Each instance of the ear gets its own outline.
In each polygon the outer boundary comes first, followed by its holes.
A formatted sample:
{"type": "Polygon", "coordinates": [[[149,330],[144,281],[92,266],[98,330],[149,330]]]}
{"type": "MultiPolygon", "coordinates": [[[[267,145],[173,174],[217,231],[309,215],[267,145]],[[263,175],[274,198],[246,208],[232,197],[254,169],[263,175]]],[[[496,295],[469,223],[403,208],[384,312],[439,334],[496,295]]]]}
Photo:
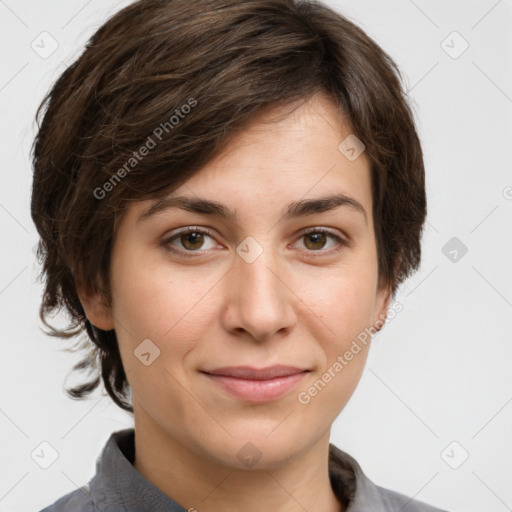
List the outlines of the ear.
{"type": "Polygon", "coordinates": [[[384,325],[390,305],[392,297],[392,288],[390,284],[389,286],[380,288],[377,291],[376,304],[374,316],[373,325],[376,331],[380,331],[384,325]]]}
{"type": "Polygon", "coordinates": [[[114,329],[114,323],[110,308],[107,304],[104,295],[98,291],[94,291],[87,289],[82,289],[78,291],[79,298],[87,318],[91,324],[100,329],[105,330],[110,330],[114,329]]]}

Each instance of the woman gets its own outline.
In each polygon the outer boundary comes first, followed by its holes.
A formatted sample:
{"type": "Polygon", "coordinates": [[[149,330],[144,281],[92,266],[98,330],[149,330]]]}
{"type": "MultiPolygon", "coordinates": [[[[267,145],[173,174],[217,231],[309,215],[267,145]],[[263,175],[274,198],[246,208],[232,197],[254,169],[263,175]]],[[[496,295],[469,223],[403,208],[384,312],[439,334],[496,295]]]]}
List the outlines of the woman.
{"type": "MultiPolygon", "coordinates": [[[[352,457],[329,443],[330,427],[352,395],[363,371],[372,335],[383,327],[398,286],[420,266],[420,239],[427,211],[421,145],[394,63],[360,28],[321,3],[288,0],[210,1],[200,2],[141,0],[120,11],[98,30],[79,59],[63,73],[41,106],[44,115],[33,149],[34,177],[32,216],[41,237],[39,252],[47,282],[40,315],[44,318],[62,304],[74,320],[67,330],[51,331],[65,338],[85,332],[94,349],[77,369],[98,368],[107,392],[120,407],[134,413],[134,428],[113,433],[98,461],[96,474],[90,483],[48,506],[44,511],[181,510],[436,511],[433,507],[372,483],[352,457]]],[[[99,386],[100,377],[68,391],[73,396],[84,396],[99,386]]]]}

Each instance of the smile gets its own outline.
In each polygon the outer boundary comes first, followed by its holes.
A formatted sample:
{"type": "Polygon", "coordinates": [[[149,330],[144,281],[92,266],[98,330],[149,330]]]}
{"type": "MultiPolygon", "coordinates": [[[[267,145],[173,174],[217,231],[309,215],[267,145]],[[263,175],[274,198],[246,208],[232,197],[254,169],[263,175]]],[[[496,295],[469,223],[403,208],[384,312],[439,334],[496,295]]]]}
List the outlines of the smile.
{"type": "Polygon", "coordinates": [[[271,401],[279,398],[291,391],[308,372],[308,370],[295,370],[295,373],[268,378],[254,378],[250,378],[201,372],[222,389],[231,395],[237,398],[254,403],[271,401]]]}

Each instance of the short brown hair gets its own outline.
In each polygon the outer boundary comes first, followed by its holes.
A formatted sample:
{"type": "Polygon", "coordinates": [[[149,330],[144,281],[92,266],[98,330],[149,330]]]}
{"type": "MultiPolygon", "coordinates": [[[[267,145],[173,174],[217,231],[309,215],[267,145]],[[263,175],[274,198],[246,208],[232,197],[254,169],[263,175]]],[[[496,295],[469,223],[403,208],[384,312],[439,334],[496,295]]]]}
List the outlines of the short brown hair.
{"type": "Polygon", "coordinates": [[[119,407],[134,412],[127,398],[129,389],[114,331],[102,331],[88,321],[76,291],[82,288],[102,292],[110,306],[109,266],[113,234],[130,201],[162,197],[187,180],[225,147],[232,135],[248,126],[257,114],[274,107],[306,100],[319,91],[327,93],[363,144],[371,164],[373,208],[380,286],[391,286],[393,298],[400,283],[419,267],[421,254],[420,240],[426,213],[423,153],[397,65],[363,30],[337,12],[319,2],[308,0],[140,0],[121,10],[98,29],[78,59],[66,69],[43,100],[37,112],[38,131],[32,150],[34,172],[31,213],[41,239],[37,250],[45,281],[40,316],[52,336],[67,338],[86,332],[80,348],[90,352],[73,370],[96,370],[93,380],[65,391],[73,398],[82,398],[100,385],[99,370],[107,392],[119,407]],[[71,316],[70,324],[63,330],[49,325],[47,315],[62,308],[71,316]]]}

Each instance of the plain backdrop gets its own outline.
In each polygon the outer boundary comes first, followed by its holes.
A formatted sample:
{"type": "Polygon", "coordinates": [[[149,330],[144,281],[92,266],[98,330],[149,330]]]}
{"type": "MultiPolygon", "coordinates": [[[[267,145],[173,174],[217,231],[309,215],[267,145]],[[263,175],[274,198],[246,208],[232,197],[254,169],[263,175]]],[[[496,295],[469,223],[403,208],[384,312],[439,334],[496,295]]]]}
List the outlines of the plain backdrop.
{"type": "MultiPolygon", "coordinates": [[[[360,25],[390,54],[402,70],[423,143],[427,176],[428,220],[423,241],[423,258],[420,270],[403,285],[397,297],[404,309],[375,336],[364,375],[352,399],[333,425],[331,442],[353,455],[373,482],[454,512],[504,512],[512,508],[512,381],[511,377],[512,259],[512,1],[348,0],[328,3],[360,25]]],[[[86,41],[109,16],[130,2],[89,0],[55,1],[1,0],[0,7],[1,74],[0,79],[1,137],[0,225],[2,234],[0,276],[1,350],[0,417],[2,448],[0,479],[0,510],[6,512],[36,511],[87,482],[95,473],[95,462],[111,432],[132,426],[132,419],[101,392],[82,402],[67,398],[62,387],[77,356],[62,351],[67,342],[46,337],[40,330],[38,311],[42,290],[33,248],[39,238],[30,218],[31,168],[28,152],[35,132],[34,113],[48,88],[81,51],[86,41]],[[58,458],[45,470],[30,455],[47,446],[49,442],[58,458]],[[45,53],[35,43],[45,37],[45,53]]]]}

